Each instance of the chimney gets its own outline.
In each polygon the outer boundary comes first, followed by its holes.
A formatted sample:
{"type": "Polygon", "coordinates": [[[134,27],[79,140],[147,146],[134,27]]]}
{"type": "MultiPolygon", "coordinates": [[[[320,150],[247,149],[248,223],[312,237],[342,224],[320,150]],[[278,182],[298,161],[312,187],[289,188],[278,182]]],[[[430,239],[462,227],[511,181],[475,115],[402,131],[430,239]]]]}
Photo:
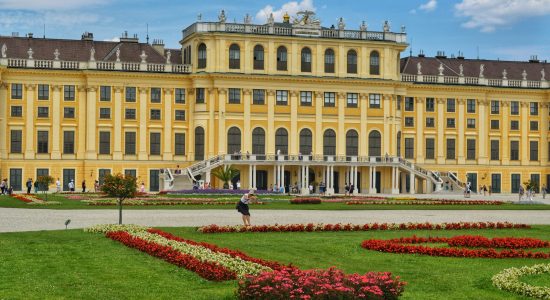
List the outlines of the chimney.
{"type": "Polygon", "coordinates": [[[82,35],[81,40],[86,41],[93,41],[93,33],[89,32],[84,32],[82,35]]]}
{"type": "Polygon", "coordinates": [[[32,33],[28,33],[27,36],[30,40],[31,39],[33,38],[33,33],[31,32],[32,33]]]}
{"type": "Polygon", "coordinates": [[[418,55],[418,57],[422,57],[421,58],[425,57],[424,51],[421,49],[418,55]]]}
{"type": "Polygon", "coordinates": [[[536,55],[531,55],[529,61],[529,63],[539,63],[540,61],[538,60],[538,56],[536,55]]]}
{"type": "Polygon", "coordinates": [[[437,51],[437,53],[436,58],[441,59],[445,59],[448,57],[446,56],[444,51],[437,51]]]}
{"type": "Polygon", "coordinates": [[[127,31],[124,31],[124,32],[120,38],[120,42],[138,43],[139,41],[139,39],[136,33],[135,35],[134,33],[133,37],[131,37],[129,36],[127,31]]]}
{"type": "Polygon", "coordinates": [[[457,59],[459,59],[464,60],[465,58],[462,51],[459,51],[458,54],[457,59]]]}
{"type": "Polygon", "coordinates": [[[157,52],[163,56],[164,56],[165,53],[164,52],[165,48],[164,41],[160,39],[154,39],[152,44],[153,50],[154,48],[157,52]]]}

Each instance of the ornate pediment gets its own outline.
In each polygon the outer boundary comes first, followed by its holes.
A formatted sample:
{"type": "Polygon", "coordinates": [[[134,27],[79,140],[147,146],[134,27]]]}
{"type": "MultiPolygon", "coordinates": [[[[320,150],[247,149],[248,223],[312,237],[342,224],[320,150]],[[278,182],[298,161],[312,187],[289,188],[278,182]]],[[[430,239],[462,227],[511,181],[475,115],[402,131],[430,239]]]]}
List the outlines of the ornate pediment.
{"type": "Polygon", "coordinates": [[[306,11],[301,11],[297,13],[297,17],[294,18],[292,26],[296,35],[313,36],[320,36],[321,25],[321,21],[316,17],[313,11],[304,10],[306,11]]]}

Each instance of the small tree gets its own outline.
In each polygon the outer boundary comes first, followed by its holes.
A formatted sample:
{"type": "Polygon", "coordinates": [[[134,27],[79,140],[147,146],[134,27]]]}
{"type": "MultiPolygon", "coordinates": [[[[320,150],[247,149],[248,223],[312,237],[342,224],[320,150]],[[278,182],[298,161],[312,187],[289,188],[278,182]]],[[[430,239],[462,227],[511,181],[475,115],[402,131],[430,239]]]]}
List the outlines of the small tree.
{"type": "Polygon", "coordinates": [[[223,186],[224,190],[229,188],[229,182],[233,180],[236,176],[238,176],[240,172],[235,168],[234,168],[230,165],[226,165],[226,166],[218,168],[213,171],[212,172],[212,176],[213,175],[222,181],[224,182],[223,186]]]}
{"type": "Polygon", "coordinates": [[[134,198],[137,193],[137,179],[134,177],[129,175],[125,176],[119,173],[115,175],[106,175],[104,178],[104,182],[101,187],[101,191],[112,197],[117,198],[117,202],[119,210],[119,224],[122,224],[122,205],[124,200],[130,198],[134,198]]]}
{"type": "Polygon", "coordinates": [[[534,190],[536,190],[538,187],[536,183],[537,182],[534,182],[530,180],[529,180],[525,182],[524,183],[526,190],[527,191],[531,190],[531,188],[534,190]]]}
{"type": "Polygon", "coordinates": [[[39,176],[36,181],[38,182],[39,190],[43,192],[45,194],[45,198],[47,201],[47,191],[49,190],[49,186],[55,182],[55,180],[52,176],[48,175],[42,175],[44,176],[39,176]]]}

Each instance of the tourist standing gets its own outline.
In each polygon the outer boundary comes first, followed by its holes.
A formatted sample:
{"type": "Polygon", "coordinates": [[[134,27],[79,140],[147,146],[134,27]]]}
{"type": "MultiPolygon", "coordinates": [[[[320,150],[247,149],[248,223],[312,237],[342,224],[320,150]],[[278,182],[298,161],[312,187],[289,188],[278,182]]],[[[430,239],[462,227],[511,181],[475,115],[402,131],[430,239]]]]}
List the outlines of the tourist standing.
{"type": "Polygon", "coordinates": [[[56,183],[56,191],[57,193],[61,192],[61,183],[59,178],[57,178],[56,183]]]}
{"type": "Polygon", "coordinates": [[[519,194],[519,200],[517,201],[521,201],[523,197],[524,193],[524,189],[522,185],[519,186],[518,196],[519,194]]]}
{"type": "Polygon", "coordinates": [[[38,194],[39,190],[39,182],[37,179],[34,183],[34,188],[35,194],[38,194]]]}
{"type": "Polygon", "coordinates": [[[85,193],[86,191],[86,182],[87,181],[83,180],[81,185],[82,189],[82,193],[85,193]]]}
{"type": "Polygon", "coordinates": [[[144,182],[142,182],[140,187],[140,191],[141,193],[145,193],[145,186],[144,182]]]}
{"type": "Polygon", "coordinates": [[[99,190],[99,181],[97,180],[95,180],[94,185],[94,192],[96,192],[96,194],[99,190]]]}
{"type": "Polygon", "coordinates": [[[0,195],[3,195],[5,193],[6,185],[6,181],[3,179],[0,184],[0,195]]]}
{"type": "Polygon", "coordinates": [[[72,194],[75,190],[75,184],[73,179],[71,179],[68,185],[69,190],[72,194]]]}
{"type": "Polygon", "coordinates": [[[239,190],[240,190],[241,186],[240,180],[239,179],[236,183],[236,189],[239,190]]]}
{"type": "Polygon", "coordinates": [[[249,203],[257,201],[256,200],[256,198],[254,189],[251,189],[248,193],[243,195],[241,199],[239,201],[236,207],[237,211],[242,214],[242,219],[245,227],[246,226],[251,226],[250,220],[249,203]]]}
{"type": "Polygon", "coordinates": [[[27,194],[31,194],[31,190],[33,185],[33,182],[31,178],[30,177],[26,183],[27,190],[27,194]]]}
{"type": "Polygon", "coordinates": [[[547,192],[546,187],[546,185],[543,185],[541,189],[541,192],[542,194],[544,200],[547,192]]]}

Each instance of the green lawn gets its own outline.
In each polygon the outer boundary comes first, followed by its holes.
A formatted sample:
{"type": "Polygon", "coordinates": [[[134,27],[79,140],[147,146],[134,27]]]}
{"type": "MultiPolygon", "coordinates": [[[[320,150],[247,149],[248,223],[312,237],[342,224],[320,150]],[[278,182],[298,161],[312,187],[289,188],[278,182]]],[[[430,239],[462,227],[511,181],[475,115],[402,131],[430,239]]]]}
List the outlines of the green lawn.
{"type": "MultiPolygon", "coordinates": [[[[236,282],[217,283],[209,282],[190,272],[179,268],[96,234],[85,233],[81,230],[67,230],[0,234],[0,299],[232,299],[236,282]]],[[[324,268],[335,266],[349,272],[390,271],[409,283],[402,299],[527,299],[493,288],[490,277],[506,268],[548,262],[543,260],[527,259],[500,259],[441,258],[424,256],[381,253],[366,250],[360,247],[361,241],[368,238],[390,238],[413,235],[424,236],[451,236],[463,234],[483,235],[489,237],[499,236],[534,237],[550,241],[550,226],[537,226],[528,230],[419,231],[349,232],[205,234],[198,233],[195,228],[163,228],[165,230],[192,240],[210,242],[222,246],[240,250],[252,256],[287,263],[292,263],[301,268],[324,268]]],[[[539,285],[549,285],[547,274],[523,278],[527,282],[539,285]]]]}
{"type": "MultiPolygon", "coordinates": [[[[343,203],[300,204],[291,204],[287,201],[291,197],[278,195],[274,196],[269,195],[267,196],[260,196],[260,201],[264,198],[269,198],[266,205],[253,205],[253,209],[271,209],[294,210],[550,210],[550,205],[538,204],[529,205],[523,204],[483,205],[347,205],[343,203]]],[[[49,194],[47,200],[61,202],[61,205],[51,205],[45,206],[29,205],[17,199],[3,196],[0,197],[0,207],[24,208],[35,209],[113,209],[117,207],[113,206],[92,206],[78,200],[70,200],[61,195],[49,194]]],[[[168,206],[126,206],[125,209],[227,209],[234,210],[234,205],[172,205],[168,206]]],[[[198,198],[233,198],[236,203],[240,197],[236,196],[218,195],[213,196],[209,195],[195,195],[177,196],[171,195],[170,198],[183,198],[187,197],[198,198]]],[[[38,197],[44,198],[43,194],[38,197]]]]}

